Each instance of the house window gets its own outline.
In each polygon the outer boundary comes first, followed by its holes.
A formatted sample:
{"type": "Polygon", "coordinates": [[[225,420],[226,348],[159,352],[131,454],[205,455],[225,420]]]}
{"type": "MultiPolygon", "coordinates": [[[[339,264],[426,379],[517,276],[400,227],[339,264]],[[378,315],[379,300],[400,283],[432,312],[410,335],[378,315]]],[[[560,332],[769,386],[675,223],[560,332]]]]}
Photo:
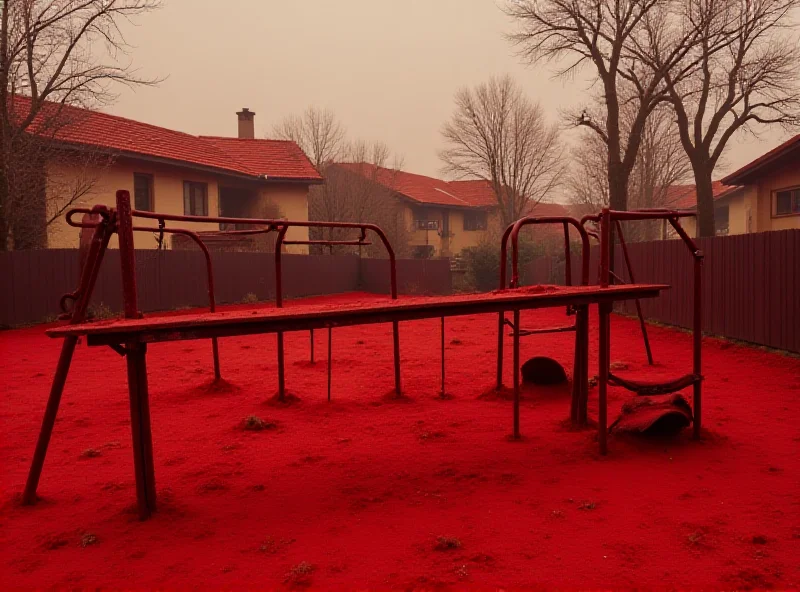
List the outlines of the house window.
{"type": "Polygon", "coordinates": [[[203,183],[184,181],[184,215],[208,216],[207,184],[203,183]]]}
{"type": "Polygon", "coordinates": [[[727,235],[729,231],[729,207],[728,205],[715,208],[714,218],[715,226],[715,235],[727,235]]]}
{"type": "Polygon", "coordinates": [[[488,225],[487,220],[487,213],[484,211],[468,211],[464,213],[463,228],[466,231],[473,231],[486,230],[488,225]]]}
{"type": "Polygon", "coordinates": [[[134,209],[142,211],[154,211],[153,190],[153,179],[152,175],[139,173],[134,173],[134,209]]]}
{"type": "Polygon", "coordinates": [[[800,214],[800,188],[794,188],[777,191],[775,194],[775,214],[776,216],[800,214]]]}
{"type": "Polygon", "coordinates": [[[417,230],[438,230],[439,226],[438,220],[417,219],[415,222],[415,226],[417,230]]]}

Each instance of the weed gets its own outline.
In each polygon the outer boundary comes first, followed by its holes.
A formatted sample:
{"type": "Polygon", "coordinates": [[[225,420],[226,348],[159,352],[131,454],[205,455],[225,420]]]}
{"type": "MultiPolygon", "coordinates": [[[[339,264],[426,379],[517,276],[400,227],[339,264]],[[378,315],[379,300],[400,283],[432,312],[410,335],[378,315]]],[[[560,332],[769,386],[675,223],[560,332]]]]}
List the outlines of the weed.
{"type": "Polygon", "coordinates": [[[106,305],[102,301],[98,304],[89,306],[87,310],[87,318],[91,320],[107,320],[116,317],[116,314],[106,305]]]}
{"type": "Polygon", "coordinates": [[[266,421],[255,415],[250,415],[242,420],[242,429],[250,431],[260,431],[273,428],[275,427],[275,423],[266,421]]]}
{"type": "Polygon", "coordinates": [[[458,549],[462,547],[462,543],[458,538],[447,536],[438,536],[434,548],[439,551],[446,551],[458,549]]]}
{"type": "Polygon", "coordinates": [[[289,572],[287,573],[284,581],[290,585],[304,587],[309,586],[311,582],[311,575],[314,570],[314,566],[308,562],[304,561],[291,568],[289,572]]]}
{"type": "Polygon", "coordinates": [[[244,296],[241,301],[242,304],[254,304],[259,302],[259,300],[256,294],[252,292],[247,292],[244,296]]]}

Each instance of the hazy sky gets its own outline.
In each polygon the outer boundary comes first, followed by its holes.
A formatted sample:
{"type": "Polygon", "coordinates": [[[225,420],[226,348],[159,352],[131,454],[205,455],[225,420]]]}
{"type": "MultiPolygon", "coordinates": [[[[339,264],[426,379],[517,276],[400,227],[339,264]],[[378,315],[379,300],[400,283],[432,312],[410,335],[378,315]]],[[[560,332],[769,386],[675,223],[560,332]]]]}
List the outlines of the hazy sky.
{"type": "MultiPolygon", "coordinates": [[[[439,176],[440,127],[452,112],[453,95],[460,87],[485,81],[490,75],[511,73],[531,97],[540,101],[549,117],[557,121],[560,108],[582,102],[588,82],[553,80],[547,66],[532,68],[520,62],[503,36],[512,27],[494,0],[165,0],[162,9],[139,18],[137,27],[124,27],[128,40],[136,46],[132,58],[144,75],[168,77],[159,87],[122,91],[118,102],[109,109],[112,113],[195,134],[236,136],[236,111],[245,106],[256,112],[256,137],[264,137],[278,119],[311,105],[333,108],[352,138],[383,141],[404,158],[404,170],[439,176]]],[[[729,171],[747,162],[785,139],[781,129],[757,139],[737,140],[727,156],[729,171]]]]}

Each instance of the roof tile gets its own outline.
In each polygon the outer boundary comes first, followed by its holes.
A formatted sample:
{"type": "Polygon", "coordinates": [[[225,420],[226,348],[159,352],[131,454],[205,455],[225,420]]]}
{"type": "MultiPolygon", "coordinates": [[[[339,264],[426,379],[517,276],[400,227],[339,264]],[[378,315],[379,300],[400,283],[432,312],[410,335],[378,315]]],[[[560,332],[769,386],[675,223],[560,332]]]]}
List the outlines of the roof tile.
{"type": "MultiPolygon", "coordinates": [[[[256,177],[266,176],[280,179],[318,181],[322,178],[295,142],[276,140],[253,140],[196,136],[96,111],[47,102],[29,129],[34,133],[48,133],[48,126],[55,116],[60,122],[52,127],[53,137],[66,143],[86,145],[134,155],[140,155],[213,168],[223,172],[256,177]]],[[[30,112],[30,97],[15,95],[11,106],[18,119],[30,112]]]]}

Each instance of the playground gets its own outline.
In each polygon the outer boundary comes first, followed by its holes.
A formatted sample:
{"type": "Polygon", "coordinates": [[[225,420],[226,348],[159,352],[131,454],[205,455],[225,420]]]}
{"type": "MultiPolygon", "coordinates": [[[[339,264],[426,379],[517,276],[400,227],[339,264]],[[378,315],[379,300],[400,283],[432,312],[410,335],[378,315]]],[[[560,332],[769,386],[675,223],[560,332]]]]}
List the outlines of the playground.
{"type": "MultiPolygon", "coordinates": [[[[431,297],[398,296],[395,254],[381,228],[370,224],[247,219],[262,227],[230,233],[276,233],[274,302],[221,307],[216,304],[212,258],[198,233],[165,224],[194,218],[131,210],[129,192],[121,190],[115,208],[74,209],[66,214],[69,223],[83,230],[79,287],[60,298],[63,324],[0,332],[5,393],[0,408],[3,439],[2,544],[7,586],[106,587],[179,587],[189,580],[211,587],[253,586],[395,588],[580,586],[587,587],[657,586],[667,580],[680,587],[791,588],[798,584],[797,461],[800,359],[702,337],[702,251],[680,227],[681,213],[667,210],[603,211],[596,216],[523,218],[506,228],[500,247],[500,262],[511,253],[510,272],[501,264],[499,291],[431,297]],[[292,300],[282,298],[282,242],[290,226],[347,227],[361,234],[345,241],[308,240],[301,244],[364,244],[373,233],[387,249],[390,295],[356,293],[292,300]],[[206,254],[207,308],[143,316],[138,306],[134,238],[141,218],[158,219],[160,232],[188,235],[206,254]],[[634,283],[620,220],[669,221],[693,261],[692,332],[645,325],[638,300],[658,297],[669,285],[634,283]],[[517,238],[523,225],[560,224],[564,231],[565,285],[520,285],[517,238]],[[117,234],[125,314],[109,320],[87,318],[93,291],[109,240],[117,234]],[[561,383],[542,386],[525,361],[540,356],[562,365],[561,383]],[[616,232],[632,282],[615,275],[610,251],[616,232]],[[589,236],[601,244],[597,285],[590,282],[589,236]],[[614,302],[636,301],[636,319],[612,314],[614,302]],[[629,427],[652,428],[647,437],[614,429],[622,411],[629,427]],[[569,226],[581,236],[581,257],[571,262],[569,226]],[[572,284],[571,265],[579,266],[580,284],[572,284]]],[[[240,219],[203,218],[226,223],[240,219]]]]}
{"type": "MultiPolygon", "coordinates": [[[[400,322],[404,399],[393,399],[392,323],[333,329],[331,402],[327,402],[327,333],[316,330],[316,364],[309,364],[308,332],[285,333],[286,385],[300,403],[280,407],[269,403],[277,391],[276,334],[220,338],[219,355],[225,383],[213,386],[212,350],[207,340],[151,344],[148,371],[159,507],[151,519],[140,522],[135,501],[125,360],[110,349],[78,344],[34,507],[22,506],[20,500],[60,347],[40,326],[0,333],[2,484],[2,587],[155,587],[183,587],[188,580],[209,587],[253,586],[397,588],[575,586],[587,587],[660,586],[665,580],[680,588],[795,588],[800,582],[796,559],[800,545],[797,492],[800,359],[708,338],[703,339],[704,424],[699,442],[686,429],[677,439],[662,441],[610,434],[608,456],[599,455],[596,429],[574,430],[569,426],[570,384],[547,388],[522,385],[520,441],[512,439],[511,396],[485,395],[494,385],[497,315],[451,317],[446,323],[446,397],[440,397],[439,319],[400,322]]],[[[692,337],[689,333],[648,325],[655,366],[648,366],[637,321],[612,314],[611,365],[631,378],[666,379],[691,365],[692,337]]],[[[546,354],[572,369],[575,335],[560,333],[528,337],[521,342],[522,358],[546,354]]],[[[386,300],[376,295],[348,294],[285,302],[287,308],[386,300]]],[[[565,322],[563,307],[521,312],[525,326],[549,326],[565,322]]],[[[612,384],[608,389],[610,421],[633,395],[612,384]]],[[[597,344],[597,308],[590,308],[590,344],[597,344]]],[[[589,417],[597,417],[597,385],[589,390],[589,417]]],[[[506,383],[511,381],[512,351],[505,347],[506,383]]],[[[597,368],[597,347],[589,349],[591,375],[597,368]]]]}

